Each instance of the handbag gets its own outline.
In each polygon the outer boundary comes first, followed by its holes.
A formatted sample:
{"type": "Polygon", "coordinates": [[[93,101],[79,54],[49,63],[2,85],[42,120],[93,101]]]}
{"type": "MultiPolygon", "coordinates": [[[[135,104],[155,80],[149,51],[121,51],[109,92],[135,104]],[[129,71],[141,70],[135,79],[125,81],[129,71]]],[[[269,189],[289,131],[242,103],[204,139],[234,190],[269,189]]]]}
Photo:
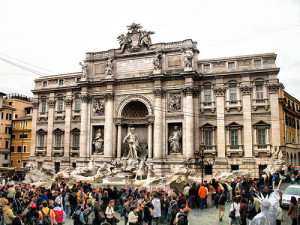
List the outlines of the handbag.
{"type": "Polygon", "coordinates": [[[230,211],[229,216],[231,218],[235,218],[235,212],[234,203],[233,205],[233,211],[230,211]]]}

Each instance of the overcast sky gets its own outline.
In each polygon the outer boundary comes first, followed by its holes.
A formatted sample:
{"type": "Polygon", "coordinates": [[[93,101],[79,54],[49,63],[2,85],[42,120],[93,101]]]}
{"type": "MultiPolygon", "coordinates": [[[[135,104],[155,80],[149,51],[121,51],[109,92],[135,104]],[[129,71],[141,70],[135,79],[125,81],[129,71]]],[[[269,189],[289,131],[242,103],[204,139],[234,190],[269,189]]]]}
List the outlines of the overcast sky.
{"type": "Polygon", "coordinates": [[[158,0],[144,1],[140,0],[132,1],[116,1],[86,0],[82,1],[70,0],[0,0],[0,91],[8,93],[15,92],[33,96],[31,92],[34,85],[34,79],[40,76],[15,66],[25,66],[47,75],[82,71],[79,62],[85,58],[85,52],[103,51],[119,47],[117,36],[128,31],[126,26],[134,22],[139,23],[148,31],[156,31],[152,38],[152,43],[180,41],[186,39],[197,41],[200,52],[199,59],[203,59],[273,52],[277,53],[277,65],[280,69],[279,78],[284,85],[286,91],[300,100],[300,0],[225,0],[168,1],[158,0]],[[16,65],[9,64],[8,60],[16,65]]]}

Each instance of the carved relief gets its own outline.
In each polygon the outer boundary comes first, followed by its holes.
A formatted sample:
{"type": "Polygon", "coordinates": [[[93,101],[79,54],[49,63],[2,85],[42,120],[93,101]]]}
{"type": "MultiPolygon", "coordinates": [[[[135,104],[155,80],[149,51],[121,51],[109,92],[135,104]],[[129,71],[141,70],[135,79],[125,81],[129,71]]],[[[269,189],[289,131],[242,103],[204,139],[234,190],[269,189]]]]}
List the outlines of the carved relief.
{"type": "Polygon", "coordinates": [[[158,96],[163,97],[165,95],[165,91],[161,89],[156,89],[154,90],[154,94],[156,97],[160,97],[158,96]]]}
{"type": "Polygon", "coordinates": [[[119,53],[123,53],[126,49],[130,52],[134,52],[142,50],[144,46],[148,49],[149,49],[152,43],[150,35],[154,34],[154,32],[150,31],[149,32],[141,30],[143,27],[139,24],[137,24],[133,22],[130,26],[126,26],[128,27],[128,32],[126,35],[122,34],[117,38],[119,42],[120,46],[120,50],[119,53]]]}
{"type": "Polygon", "coordinates": [[[187,87],[183,89],[184,96],[185,95],[194,95],[195,93],[195,89],[192,87],[187,87]]]}
{"type": "Polygon", "coordinates": [[[182,153],[182,128],[181,124],[170,124],[169,127],[169,133],[170,135],[168,139],[169,143],[169,153],[172,154],[178,154],[182,153]]]}
{"type": "Polygon", "coordinates": [[[106,93],[104,97],[106,101],[107,100],[112,100],[114,96],[114,94],[112,93],[106,93]]]}
{"type": "Polygon", "coordinates": [[[82,78],[87,78],[88,72],[88,65],[84,59],[82,64],[82,62],[79,62],[79,66],[80,64],[82,68],[82,78]]]}
{"type": "Polygon", "coordinates": [[[224,96],[225,92],[225,88],[223,87],[217,87],[214,89],[214,93],[215,91],[216,96],[224,96]]]}
{"type": "Polygon", "coordinates": [[[247,94],[251,94],[252,91],[252,87],[250,86],[241,86],[240,89],[243,95],[247,94]]]}
{"type": "Polygon", "coordinates": [[[269,85],[268,86],[270,94],[271,93],[278,93],[280,85],[278,84],[271,84],[269,85]]]}
{"type": "Polygon", "coordinates": [[[213,68],[217,68],[215,69],[219,68],[222,68],[226,66],[226,62],[216,62],[214,63],[213,64],[213,68]]]}
{"type": "Polygon", "coordinates": [[[95,98],[93,104],[93,109],[94,113],[95,113],[102,116],[102,114],[103,116],[105,111],[104,108],[104,99],[99,98],[95,98]]]}
{"type": "Polygon", "coordinates": [[[181,60],[180,56],[169,56],[168,59],[168,67],[180,67],[181,65],[181,60]]]}
{"type": "Polygon", "coordinates": [[[93,144],[93,150],[92,154],[103,154],[104,152],[104,137],[103,133],[104,131],[103,127],[96,128],[95,126],[94,130],[95,128],[95,137],[92,144],[93,144]]]}
{"type": "Polygon", "coordinates": [[[181,94],[179,93],[175,93],[177,94],[169,94],[169,103],[168,107],[169,111],[173,112],[174,111],[180,111],[181,109],[181,94]]]}
{"type": "Polygon", "coordinates": [[[263,61],[264,64],[275,64],[275,60],[277,59],[274,58],[264,58],[263,61]]]}
{"type": "Polygon", "coordinates": [[[251,59],[244,59],[246,60],[239,61],[239,66],[251,66],[251,59]]]}

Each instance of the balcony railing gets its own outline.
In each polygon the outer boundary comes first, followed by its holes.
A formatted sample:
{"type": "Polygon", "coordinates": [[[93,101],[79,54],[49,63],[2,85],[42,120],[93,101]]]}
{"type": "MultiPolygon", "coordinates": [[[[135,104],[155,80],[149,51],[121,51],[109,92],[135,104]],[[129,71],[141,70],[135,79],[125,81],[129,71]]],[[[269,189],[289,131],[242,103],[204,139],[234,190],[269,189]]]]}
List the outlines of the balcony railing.
{"type": "Polygon", "coordinates": [[[271,155],[271,145],[269,144],[255,144],[254,147],[254,152],[255,156],[257,156],[262,153],[268,154],[266,155],[269,156],[271,155]]]}
{"type": "Polygon", "coordinates": [[[73,156],[79,156],[79,153],[80,147],[70,147],[70,155],[73,156]]]}
{"type": "Polygon", "coordinates": [[[36,147],[35,154],[37,156],[46,156],[47,151],[46,148],[47,147],[36,147]]]}
{"type": "Polygon", "coordinates": [[[55,156],[60,156],[60,157],[64,155],[64,147],[53,147],[52,155],[55,156]]]}
{"type": "Polygon", "coordinates": [[[243,145],[227,145],[226,148],[226,152],[227,156],[231,156],[231,154],[238,154],[240,157],[243,156],[244,151],[243,149],[243,145]]]}

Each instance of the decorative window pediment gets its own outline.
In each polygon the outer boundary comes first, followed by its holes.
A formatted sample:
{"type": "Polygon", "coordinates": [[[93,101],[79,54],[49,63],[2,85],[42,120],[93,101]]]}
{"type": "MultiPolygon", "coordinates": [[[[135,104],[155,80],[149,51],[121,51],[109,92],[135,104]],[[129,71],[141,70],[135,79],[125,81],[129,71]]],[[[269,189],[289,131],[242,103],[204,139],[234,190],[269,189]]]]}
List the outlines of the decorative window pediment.
{"type": "Polygon", "coordinates": [[[44,129],[40,129],[35,132],[38,134],[47,134],[47,131],[43,130],[44,129]]]}
{"type": "Polygon", "coordinates": [[[258,122],[253,125],[255,129],[256,128],[269,128],[270,126],[271,125],[267,123],[261,120],[261,121],[258,122]]]}
{"type": "Polygon", "coordinates": [[[209,123],[207,123],[205,124],[200,128],[203,130],[215,130],[216,128],[217,127],[209,123]]]}
{"type": "Polygon", "coordinates": [[[232,130],[236,129],[234,130],[238,130],[242,129],[243,126],[235,122],[233,122],[229,124],[226,126],[226,129],[232,130]]]}

